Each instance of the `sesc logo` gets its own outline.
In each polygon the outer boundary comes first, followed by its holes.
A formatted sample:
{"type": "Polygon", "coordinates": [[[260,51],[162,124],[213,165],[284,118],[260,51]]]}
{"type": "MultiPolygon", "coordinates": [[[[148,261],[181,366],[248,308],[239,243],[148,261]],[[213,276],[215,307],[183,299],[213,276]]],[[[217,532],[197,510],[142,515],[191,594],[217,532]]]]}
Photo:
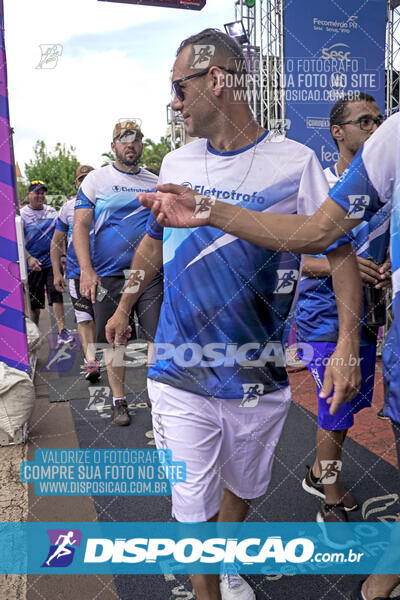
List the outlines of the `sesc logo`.
{"type": "Polygon", "coordinates": [[[336,43],[327,48],[322,48],[322,55],[321,53],[322,58],[326,60],[331,59],[337,59],[342,61],[345,60],[350,60],[350,50],[344,50],[350,47],[346,44],[342,43],[336,43]]]}
{"type": "Polygon", "coordinates": [[[357,29],[358,27],[358,16],[356,15],[351,15],[348,19],[347,23],[348,23],[349,28],[353,29],[357,29]]]}
{"type": "Polygon", "coordinates": [[[44,567],[52,567],[56,568],[61,567],[67,567],[72,563],[75,551],[75,548],[80,546],[82,538],[82,532],[79,530],[52,529],[47,531],[50,543],[49,551],[45,561],[41,566],[44,567]]]}

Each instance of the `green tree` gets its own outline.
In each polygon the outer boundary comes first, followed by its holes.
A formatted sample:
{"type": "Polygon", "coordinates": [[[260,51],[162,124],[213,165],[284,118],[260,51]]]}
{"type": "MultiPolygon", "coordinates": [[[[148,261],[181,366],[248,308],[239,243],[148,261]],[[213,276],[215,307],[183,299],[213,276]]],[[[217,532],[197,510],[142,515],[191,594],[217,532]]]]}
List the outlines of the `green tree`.
{"type": "MultiPolygon", "coordinates": [[[[162,136],[159,142],[155,142],[149,138],[144,139],[143,144],[143,153],[140,162],[145,168],[150,169],[158,174],[159,174],[162,161],[165,155],[171,151],[171,146],[169,140],[162,136]]],[[[105,166],[114,162],[115,158],[113,152],[110,151],[102,153],[103,162],[102,166],[105,166]]]]}
{"type": "Polygon", "coordinates": [[[24,182],[18,181],[17,184],[17,195],[20,206],[27,197],[28,189],[28,185],[24,182]]]}
{"type": "Polygon", "coordinates": [[[110,149],[110,151],[102,153],[101,156],[103,159],[103,163],[101,166],[103,167],[113,163],[115,161],[115,157],[113,152],[110,149]]]}
{"type": "Polygon", "coordinates": [[[165,155],[171,151],[171,146],[169,140],[162,136],[158,143],[148,138],[145,139],[143,143],[144,147],[142,156],[141,161],[144,167],[150,169],[158,174],[159,174],[160,169],[162,161],[165,155]]]}
{"type": "Polygon", "coordinates": [[[61,206],[66,199],[76,194],[75,179],[76,170],[79,165],[79,161],[75,155],[75,148],[72,146],[68,147],[58,142],[53,150],[47,149],[45,142],[39,139],[34,146],[34,159],[25,165],[25,172],[29,181],[38,179],[46,183],[47,191],[47,202],[57,208],[61,206]]]}

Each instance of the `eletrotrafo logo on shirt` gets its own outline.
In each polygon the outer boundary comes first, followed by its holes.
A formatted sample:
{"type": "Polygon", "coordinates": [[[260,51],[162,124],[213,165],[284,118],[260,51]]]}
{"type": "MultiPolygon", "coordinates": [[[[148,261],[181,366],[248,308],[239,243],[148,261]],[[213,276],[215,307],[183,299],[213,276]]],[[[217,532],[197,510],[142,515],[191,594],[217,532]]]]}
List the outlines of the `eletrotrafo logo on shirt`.
{"type": "Polygon", "coordinates": [[[112,187],[112,191],[116,193],[125,192],[134,193],[138,193],[142,192],[144,193],[150,191],[154,191],[156,190],[142,189],[141,189],[133,187],[121,186],[117,185],[113,185],[112,187]]]}
{"type": "Polygon", "coordinates": [[[193,184],[188,181],[183,181],[180,185],[193,190],[201,196],[213,197],[214,199],[224,201],[230,201],[235,204],[249,204],[264,206],[266,201],[265,197],[261,195],[256,190],[248,193],[240,192],[236,190],[220,189],[215,187],[211,188],[201,184],[193,184]]]}

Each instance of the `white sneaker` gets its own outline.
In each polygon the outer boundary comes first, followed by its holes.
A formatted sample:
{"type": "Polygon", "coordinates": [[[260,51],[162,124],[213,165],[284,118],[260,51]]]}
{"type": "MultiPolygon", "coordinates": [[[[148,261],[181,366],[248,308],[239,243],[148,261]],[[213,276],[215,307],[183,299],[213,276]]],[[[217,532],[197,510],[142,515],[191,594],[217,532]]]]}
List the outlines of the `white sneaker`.
{"type": "Polygon", "coordinates": [[[220,577],[220,591],[222,600],[255,600],[256,598],[254,591],[248,583],[239,575],[235,573],[236,574],[225,574],[220,577]]]}

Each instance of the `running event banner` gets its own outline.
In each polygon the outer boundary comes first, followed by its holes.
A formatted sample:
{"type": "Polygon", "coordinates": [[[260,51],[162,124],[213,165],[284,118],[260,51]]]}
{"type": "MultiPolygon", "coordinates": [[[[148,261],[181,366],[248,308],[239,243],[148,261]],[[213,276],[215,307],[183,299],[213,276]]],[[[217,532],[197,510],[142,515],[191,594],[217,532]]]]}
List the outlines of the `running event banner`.
{"type": "Polygon", "coordinates": [[[292,0],[284,3],[284,38],[286,123],[288,137],[311,147],[324,167],[332,165],[338,158],[337,149],[330,135],[329,122],[330,109],[336,101],[346,93],[355,95],[359,90],[373,95],[383,114],[385,109],[385,54],[386,0],[337,0],[333,2],[329,0],[292,0]]]}
{"type": "Polygon", "coordinates": [[[29,366],[24,313],[23,290],[20,277],[15,220],[16,213],[15,200],[15,175],[12,154],[7,85],[7,76],[4,34],[4,15],[3,2],[0,0],[0,135],[2,141],[0,147],[0,196],[1,208],[0,231],[0,267],[1,271],[0,282],[0,361],[5,363],[9,366],[28,372],[29,366]]]}

